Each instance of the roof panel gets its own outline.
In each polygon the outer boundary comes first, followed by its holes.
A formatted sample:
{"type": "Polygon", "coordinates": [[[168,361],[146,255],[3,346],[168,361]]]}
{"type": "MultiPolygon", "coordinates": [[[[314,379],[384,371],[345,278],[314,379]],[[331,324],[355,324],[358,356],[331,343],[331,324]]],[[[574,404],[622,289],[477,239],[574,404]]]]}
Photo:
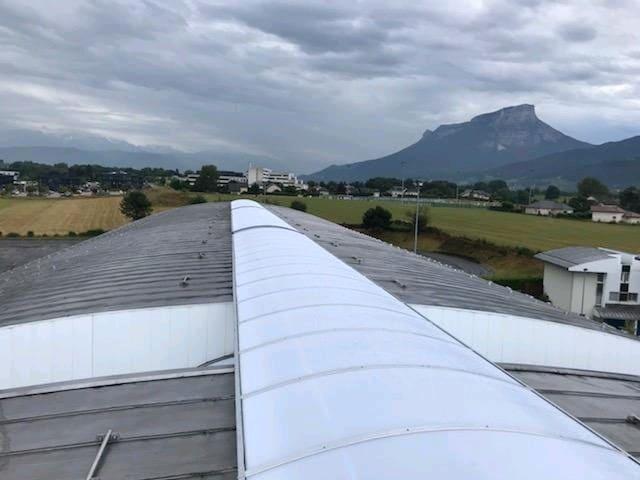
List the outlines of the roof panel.
{"type": "Polygon", "coordinates": [[[590,449],[599,452],[588,469],[592,479],[614,467],[621,476],[638,472],[638,466],[600,438],[462,345],[454,345],[456,339],[428,339],[443,334],[438,328],[363,276],[353,290],[357,275],[332,255],[298,232],[282,228],[277,217],[270,226],[267,214],[256,215],[256,224],[251,226],[251,214],[259,210],[246,205],[232,213],[243,212],[243,228],[233,234],[233,258],[240,259],[241,267],[234,270],[239,329],[239,402],[242,421],[243,468],[249,478],[338,478],[404,478],[403,469],[386,469],[410,460],[419,473],[438,471],[439,462],[447,465],[447,478],[469,478],[469,472],[475,470],[474,478],[512,478],[513,468],[504,465],[504,450],[515,435],[527,438],[513,455],[522,461],[520,478],[538,478],[557,474],[558,464],[541,466],[529,451],[550,448],[549,441],[560,442],[568,452],[561,467],[574,472],[572,462],[580,460],[580,471],[590,449]],[[288,275],[297,258],[287,252],[302,252],[309,265],[324,264],[324,273],[337,275],[322,285],[301,282],[301,286],[275,293],[279,276],[288,275]],[[472,469],[451,452],[452,445],[444,438],[453,432],[460,451],[474,450],[474,461],[485,462],[479,470],[472,469]],[[269,245],[269,276],[255,276],[249,259],[254,258],[258,269],[267,269],[255,252],[261,251],[269,245]],[[377,445],[379,455],[369,455],[365,466],[357,454],[362,445],[377,445]],[[405,451],[398,448],[396,437],[411,438],[405,451]],[[378,332],[378,319],[386,319],[387,332],[378,332]],[[428,450],[418,449],[424,438],[433,443],[428,450]],[[264,238],[272,239],[277,229],[280,241],[271,243],[264,238]],[[481,439],[495,441],[491,449],[481,439]],[[340,321],[348,322],[349,328],[340,328],[340,321]],[[348,277],[343,287],[340,275],[348,277]],[[251,290],[242,288],[251,282],[251,290]],[[406,451],[415,454],[405,458],[406,451]]]}

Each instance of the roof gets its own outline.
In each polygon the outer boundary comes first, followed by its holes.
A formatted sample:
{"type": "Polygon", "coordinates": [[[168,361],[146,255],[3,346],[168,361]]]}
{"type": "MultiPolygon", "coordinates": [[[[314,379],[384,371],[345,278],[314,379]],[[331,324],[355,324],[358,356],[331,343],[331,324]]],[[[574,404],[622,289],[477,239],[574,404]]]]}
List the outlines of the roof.
{"type": "Polygon", "coordinates": [[[604,320],[611,320],[634,321],[640,320],[640,305],[609,304],[605,307],[594,307],[594,317],[604,320]]]}
{"type": "Polygon", "coordinates": [[[142,376],[129,376],[70,384],[55,385],[33,391],[26,390],[0,395],[0,477],[4,480],[64,480],[85,478],[95,458],[103,436],[111,429],[118,438],[108,443],[94,476],[102,480],[199,479],[231,480],[236,478],[234,375],[229,369],[193,369],[142,376]]]}
{"type": "Polygon", "coordinates": [[[575,247],[567,247],[551,250],[536,254],[535,258],[564,268],[568,268],[587,263],[600,260],[612,259],[612,255],[598,248],[592,247],[585,247],[577,246],[575,247]]]}
{"type": "Polygon", "coordinates": [[[427,303],[436,306],[467,309],[534,318],[559,323],[575,325],[600,331],[605,330],[615,334],[623,334],[616,329],[578,315],[560,309],[532,297],[452,268],[435,261],[360,233],[306,213],[283,207],[268,205],[269,209],[343,261],[406,303],[415,304],[427,303]]]}
{"type": "Polygon", "coordinates": [[[640,376],[618,375],[605,373],[524,365],[501,365],[510,373],[580,420],[595,431],[608,438],[635,457],[640,459],[640,423],[635,417],[640,413],[640,376]]]}
{"type": "Polygon", "coordinates": [[[232,203],[235,301],[237,305],[238,341],[236,408],[239,415],[240,477],[259,480],[341,478],[419,478],[429,471],[432,477],[455,479],[479,477],[534,479],[573,475],[580,478],[626,478],[640,473],[640,466],[609,444],[390,294],[259,205],[245,200],[232,203]],[[454,461],[464,455],[465,461],[454,461]]]}
{"type": "Polygon", "coordinates": [[[602,204],[600,205],[592,205],[591,208],[591,212],[600,213],[625,213],[625,210],[617,205],[606,205],[602,204]]]}
{"type": "Polygon", "coordinates": [[[560,203],[550,200],[541,200],[528,205],[525,208],[547,209],[554,210],[574,210],[568,205],[560,203]]]}
{"type": "Polygon", "coordinates": [[[623,216],[625,218],[640,218],[640,213],[638,213],[630,211],[625,211],[625,212],[623,216]]]}
{"type": "Polygon", "coordinates": [[[0,275],[0,326],[71,315],[132,308],[222,302],[232,302],[231,260],[231,247],[228,203],[207,203],[159,213],[42,258],[0,275]],[[188,286],[184,287],[179,284],[186,275],[190,277],[188,286]]]}

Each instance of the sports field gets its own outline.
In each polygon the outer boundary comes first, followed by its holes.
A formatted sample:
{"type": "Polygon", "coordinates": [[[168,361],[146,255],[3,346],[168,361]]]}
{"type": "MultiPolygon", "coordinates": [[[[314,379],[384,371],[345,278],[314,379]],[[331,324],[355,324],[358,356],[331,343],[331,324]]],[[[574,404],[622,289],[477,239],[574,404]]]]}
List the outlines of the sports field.
{"type": "MultiPolygon", "coordinates": [[[[602,246],[634,252],[640,252],[640,226],[597,224],[587,221],[547,218],[520,214],[496,212],[478,208],[430,207],[431,225],[453,235],[481,238],[498,244],[527,247],[533,250],[544,250],[571,245],[602,246]]],[[[70,231],[80,232],[92,229],[110,230],[126,223],[126,219],[119,212],[120,197],[98,198],[44,199],[0,199],[0,231],[4,234],[14,232],[24,235],[31,230],[37,235],[65,234],[70,231]]],[[[390,210],[396,219],[405,219],[405,212],[413,209],[415,204],[380,200],[343,200],[316,198],[304,198],[308,212],[338,223],[360,224],[363,212],[378,204],[390,210]]],[[[167,189],[158,189],[148,193],[156,212],[183,205],[188,201],[188,195],[167,189]]],[[[289,206],[295,198],[279,196],[260,196],[257,200],[289,206]]],[[[206,197],[211,201],[237,199],[237,196],[210,194],[206,197]]]]}

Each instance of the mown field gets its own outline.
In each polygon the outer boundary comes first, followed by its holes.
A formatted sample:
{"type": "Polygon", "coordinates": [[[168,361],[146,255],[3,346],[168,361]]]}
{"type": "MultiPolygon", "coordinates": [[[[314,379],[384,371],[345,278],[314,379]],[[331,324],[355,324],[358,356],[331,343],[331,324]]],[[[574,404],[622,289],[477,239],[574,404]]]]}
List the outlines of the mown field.
{"type": "MultiPolygon", "coordinates": [[[[514,213],[498,212],[480,208],[433,207],[429,208],[432,225],[452,235],[483,239],[502,245],[526,247],[538,251],[573,245],[599,246],[635,252],[640,251],[640,226],[599,224],[587,221],[541,217],[514,213]]],[[[415,204],[381,200],[333,200],[318,198],[302,199],[307,204],[308,212],[338,223],[360,224],[363,212],[376,205],[380,205],[390,210],[396,219],[406,219],[406,211],[414,211],[415,204]]],[[[290,197],[267,196],[266,201],[288,206],[293,199],[290,197]]],[[[238,197],[214,195],[209,196],[211,200],[236,198],[238,197]]],[[[264,200],[265,196],[258,199],[264,200]]]]}
{"type": "MultiPolygon", "coordinates": [[[[635,252],[640,251],[640,226],[597,224],[587,221],[548,218],[492,211],[476,208],[430,207],[431,225],[453,235],[486,240],[501,245],[526,247],[537,251],[572,245],[602,246],[635,252]]],[[[37,235],[65,234],[69,231],[81,232],[92,229],[110,230],[126,223],[126,219],[119,212],[120,197],[99,198],[45,199],[0,199],[0,231],[4,234],[15,232],[23,235],[31,230],[37,235]]],[[[316,198],[305,198],[308,212],[338,223],[360,224],[363,212],[378,204],[390,210],[396,219],[406,219],[405,213],[415,208],[413,204],[379,200],[339,200],[316,198]]],[[[156,212],[186,204],[190,195],[166,189],[157,189],[148,193],[156,212]]],[[[294,198],[279,196],[260,196],[259,200],[288,206],[294,198]]],[[[237,196],[209,194],[207,199],[214,201],[237,199],[237,196]]],[[[425,247],[431,242],[425,238],[425,247]]]]}

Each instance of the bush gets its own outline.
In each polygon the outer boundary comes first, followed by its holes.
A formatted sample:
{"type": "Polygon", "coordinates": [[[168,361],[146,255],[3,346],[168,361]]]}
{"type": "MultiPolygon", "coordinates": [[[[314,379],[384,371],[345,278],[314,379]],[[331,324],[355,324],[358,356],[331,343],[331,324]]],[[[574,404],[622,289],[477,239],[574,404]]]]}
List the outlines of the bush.
{"type": "Polygon", "coordinates": [[[16,237],[20,237],[20,235],[18,233],[14,232],[9,232],[7,235],[7,237],[15,238],[16,237]]]}
{"type": "Polygon", "coordinates": [[[306,212],[307,208],[306,204],[303,202],[299,200],[295,200],[291,202],[290,207],[291,208],[299,211],[306,212]]]}
{"type": "Polygon", "coordinates": [[[362,226],[367,229],[374,230],[381,230],[388,229],[391,223],[392,213],[380,206],[376,206],[375,208],[368,209],[364,214],[362,220],[362,226]]]}
{"type": "MultiPolygon", "coordinates": [[[[426,231],[428,227],[430,220],[429,212],[426,206],[422,206],[418,212],[418,231],[422,233],[426,231]]],[[[416,219],[415,210],[408,210],[405,212],[405,216],[410,224],[413,231],[415,231],[415,221],[416,219]]]]}
{"type": "Polygon", "coordinates": [[[190,199],[188,203],[191,204],[198,204],[207,203],[207,199],[202,195],[196,195],[196,196],[190,199]]]}
{"type": "Polygon", "coordinates": [[[69,231],[67,234],[68,237],[76,237],[77,235],[78,234],[74,231],[69,231]]]}
{"type": "Polygon", "coordinates": [[[106,231],[102,229],[90,229],[80,234],[80,236],[92,237],[101,235],[105,233],[106,233],[106,231]]]}
{"type": "Polygon", "coordinates": [[[32,231],[28,231],[27,233],[27,237],[34,237],[34,232],[32,231]]]}
{"type": "Polygon", "coordinates": [[[134,220],[138,220],[147,216],[152,212],[152,205],[148,198],[142,191],[134,190],[124,195],[120,204],[120,209],[122,214],[134,220]]]}

